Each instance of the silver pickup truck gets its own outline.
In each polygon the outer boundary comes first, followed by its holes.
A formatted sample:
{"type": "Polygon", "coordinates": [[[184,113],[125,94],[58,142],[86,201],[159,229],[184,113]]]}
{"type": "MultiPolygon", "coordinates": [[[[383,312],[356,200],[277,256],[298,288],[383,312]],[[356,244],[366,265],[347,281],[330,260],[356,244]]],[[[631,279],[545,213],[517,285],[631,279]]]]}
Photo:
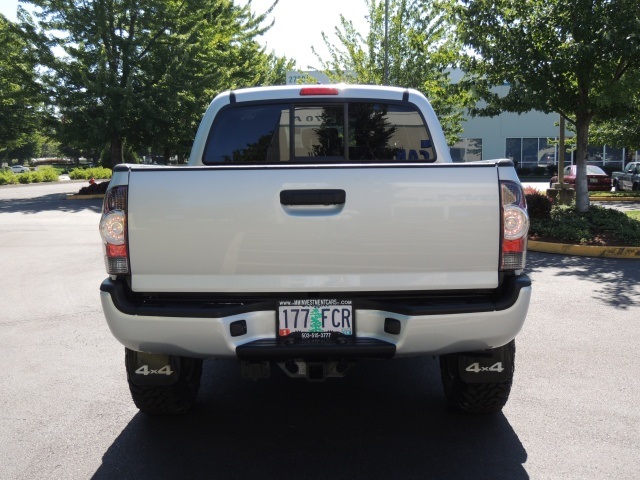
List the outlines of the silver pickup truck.
{"type": "Polygon", "coordinates": [[[117,165],[105,198],[100,227],[108,276],[100,288],[105,318],[114,336],[125,346],[126,371],[133,400],[141,411],[152,414],[185,413],[196,400],[204,358],[236,358],[244,378],[264,378],[277,366],[290,377],[318,381],[347,375],[359,359],[438,355],[445,396],[451,409],[482,414],[501,410],[509,396],[514,371],[515,339],[527,316],[532,282],[524,275],[528,221],[525,198],[512,162],[503,160],[453,164],[439,123],[427,99],[416,90],[373,86],[319,85],[253,88],[222,93],[211,102],[195,138],[188,166],[117,165]]]}

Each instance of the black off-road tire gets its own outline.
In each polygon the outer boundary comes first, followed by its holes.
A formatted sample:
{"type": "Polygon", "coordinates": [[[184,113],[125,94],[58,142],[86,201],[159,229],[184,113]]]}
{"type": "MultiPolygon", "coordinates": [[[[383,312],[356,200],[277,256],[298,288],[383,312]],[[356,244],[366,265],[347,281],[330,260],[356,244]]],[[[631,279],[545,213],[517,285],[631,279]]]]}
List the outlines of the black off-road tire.
{"type": "Polygon", "coordinates": [[[613,191],[616,192],[620,191],[622,189],[620,189],[618,181],[613,180],[613,191]]]}
{"type": "MultiPolygon", "coordinates": [[[[127,373],[127,380],[134,403],[141,412],[152,415],[178,415],[187,413],[194,404],[199,390],[202,371],[203,360],[189,357],[179,357],[180,365],[180,373],[176,382],[171,385],[136,385],[127,373]]],[[[125,361],[129,372],[129,364],[134,361],[133,356],[134,352],[125,348],[125,361]]]]}
{"type": "Polygon", "coordinates": [[[448,407],[455,412],[469,414],[488,414],[500,412],[508,400],[511,389],[513,378],[515,351],[515,339],[501,348],[509,350],[511,361],[511,373],[507,381],[499,382],[474,383],[465,381],[460,377],[459,368],[459,354],[440,355],[440,361],[441,378],[448,407]]]}

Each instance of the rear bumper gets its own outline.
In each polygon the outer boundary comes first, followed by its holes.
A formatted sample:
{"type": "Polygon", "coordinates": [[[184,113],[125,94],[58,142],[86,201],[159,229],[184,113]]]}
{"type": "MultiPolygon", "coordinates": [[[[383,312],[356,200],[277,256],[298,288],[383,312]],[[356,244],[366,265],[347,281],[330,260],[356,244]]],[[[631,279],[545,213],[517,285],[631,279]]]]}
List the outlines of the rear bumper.
{"type": "Polygon", "coordinates": [[[206,358],[239,358],[249,360],[280,360],[288,358],[386,358],[395,356],[434,355],[492,348],[506,344],[514,338],[521,329],[527,314],[531,292],[531,282],[526,275],[508,278],[500,295],[494,298],[479,298],[444,302],[425,297],[422,302],[413,297],[410,302],[379,300],[374,297],[358,299],[354,304],[356,323],[356,338],[341,343],[287,344],[276,340],[276,323],[275,302],[267,299],[261,302],[201,304],[146,302],[130,298],[123,282],[106,279],[100,287],[101,302],[108,325],[116,339],[131,350],[206,358]],[[234,322],[246,322],[246,328],[240,333],[231,327],[234,322]],[[390,319],[395,321],[394,333],[385,332],[385,323],[390,319]]]}

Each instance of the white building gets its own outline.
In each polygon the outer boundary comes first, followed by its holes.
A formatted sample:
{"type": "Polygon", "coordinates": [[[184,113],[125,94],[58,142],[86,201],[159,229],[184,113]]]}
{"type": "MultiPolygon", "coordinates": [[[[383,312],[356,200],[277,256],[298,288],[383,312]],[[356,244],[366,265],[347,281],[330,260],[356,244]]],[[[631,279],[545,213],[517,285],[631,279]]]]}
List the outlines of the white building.
{"type": "MultiPolygon", "coordinates": [[[[494,117],[466,117],[460,142],[452,146],[452,155],[455,161],[468,161],[498,158],[511,158],[519,168],[534,168],[540,166],[556,165],[558,157],[559,114],[547,114],[534,110],[523,114],[506,112],[494,117]]],[[[625,160],[625,149],[602,146],[588,146],[588,160],[590,164],[615,168],[622,168],[625,160]]],[[[565,165],[575,163],[574,152],[571,147],[565,147],[565,165]]],[[[565,138],[569,139],[574,136],[573,132],[565,130],[565,138]]],[[[636,159],[639,152],[635,152],[636,159]]]]}

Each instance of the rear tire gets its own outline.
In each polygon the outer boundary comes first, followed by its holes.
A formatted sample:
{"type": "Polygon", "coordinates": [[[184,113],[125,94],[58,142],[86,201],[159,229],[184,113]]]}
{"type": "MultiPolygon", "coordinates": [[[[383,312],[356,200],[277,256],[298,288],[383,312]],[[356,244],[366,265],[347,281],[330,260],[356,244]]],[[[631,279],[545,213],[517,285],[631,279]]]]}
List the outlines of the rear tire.
{"type": "Polygon", "coordinates": [[[620,191],[620,189],[619,185],[617,181],[614,181],[613,184],[613,191],[616,192],[620,191]]]}
{"type": "MultiPolygon", "coordinates": [[[[139,385],[133,382],[129,374],[127,374],[128,385],[134,402],[138,409],[145,414],[158,415],[174,415],[187,413],[195,402],[199,390],[203,360],[189,357],[179,357],[180,371],[177,381],[171,385],[139,385]]],[[[134,351],[125,348],[125,361],[128,373],[134,361],[134,351]]]]}
{"type": "Polygon", "coordinates": [[[440,355],[441,378],[448,407],[455,412],[469,414],[487,414],[500,412],[508,400],[511,389],[513,377],[515,352],[515,339],[499,349],[507,349],[507,354],[511,361],[511,373],[507,381],[499,382],[487,382],[483,383],[467,382],[462,379],[459,372],[459,354],[440,355]]]}

